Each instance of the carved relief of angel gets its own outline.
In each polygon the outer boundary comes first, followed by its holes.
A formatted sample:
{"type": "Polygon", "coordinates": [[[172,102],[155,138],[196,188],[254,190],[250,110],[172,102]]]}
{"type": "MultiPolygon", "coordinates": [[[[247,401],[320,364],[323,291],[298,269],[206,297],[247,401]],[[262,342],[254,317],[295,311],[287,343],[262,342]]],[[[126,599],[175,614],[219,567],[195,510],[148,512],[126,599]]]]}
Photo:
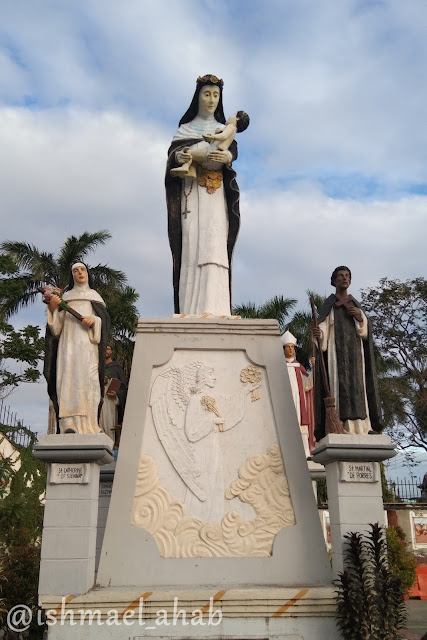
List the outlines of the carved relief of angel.
{"type": "Polygon", "coordinates": [[[220,438],[222,432],[232,428],[239,424],[245,416],[248,395],[261,384],[252,384],[230,397],[212,395],[215,384],[214,370],[200,362],[193,362],[182,367],[173,367],[157,377],[153,384],[150,399],[150,404],[157,434],[172,464],[186,486],[185,503],[187,514],[206,522],[220,522],[225,512],[225,492],[220,438]]]}

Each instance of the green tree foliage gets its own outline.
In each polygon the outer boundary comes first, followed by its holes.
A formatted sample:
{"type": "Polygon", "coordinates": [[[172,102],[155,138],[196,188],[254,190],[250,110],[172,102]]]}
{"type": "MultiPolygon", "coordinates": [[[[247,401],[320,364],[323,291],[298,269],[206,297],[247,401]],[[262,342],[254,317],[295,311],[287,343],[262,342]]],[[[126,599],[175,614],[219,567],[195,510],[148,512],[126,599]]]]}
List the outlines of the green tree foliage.
{"type": "Polygon", "coordinates": [[[138,312],[135,304],[139,296],[134,289],[128,286],[123,286],[119,288],[110,288],[101,294],[105,300],[111,321],[111,333],[110,340],[112,343],[114,358],[122,364],[126,377],[129,377],[131,368],[134,345],[134,338],[138,317],[138,312]]]}
{"type": "MultiPolygon", "coordinates": [[[[88,255],[101,245],[105,244],[111,237],[109,231],[103,230],[95,233],[86,232],[78,237],[70,236],[64,243],[56,257],[51,252],[47,253],[39,250],[33,245],[24,242],[8,241],[3,242],[0,246],[1,251],[14,263],[16,270],[15,274],[9,278],[8,287],[15,286],[19,296],[10,295],[3,300],[2,306],[7,317],[35,301],[40,295],[38,288],[47,284],[53,285],[61,289],[65,289],[69,283],[71,265],[78,261],[86,261],[88,255]]],[[[96,288],[100,292],[109,287],[119,287],[125,283],[126,278],[123,272],[112,269],[106,265],[99,264],[90,268],[96,288]]]]}
{"type": "Polygon", "coordinates": [[[26,635],[18,636],[7,628],[4,618],[0,623],[0,629],[5,633],[4,640],[14,640],[18,637],[27,638],[33,640],[42,639],[44,635],[44,625],[38,625],[38,582],[40,558],[40,546],[30,544],[22,539],[22,544],[14,547],[6,554],[0,560],[4,581],[4,592],[5,596],[3,606],[6,611],[11,610],[14,606],[24,603],[32,610],[32,620],[26,635]]]}
{"type": "Polygon", "coordinates": [[[11,257],[0,254],[0,390],[0,399],[5,398],[20,382],[36,382],[40,376],[38,368],[39,361],[43,357],[44,341],[40,336],[40,328],[30,325],[17,331],[5,319],[8,300],[17,296],[23,295],[23,285],[13,280],[18,270],[11,257]],[[12,360],[20,365],[11,366],[12,360]]]}
{"type": "Polygon", "coordinates": [[[402,529],[398,526],[390,526],[386,529],[389,569],[394,575],[401,580],[404,594],[407,594],[413,585],[415,580],[416,572],[416,561],[412,553],[406,549],[406,536],[402,529]]]}
{"type": "Polygon", "coordinates": [[[385,467],[383,462],[380,462],[380,469],[381,479],[382,493],[383,503],[392,503],[396,502],[396,496],[393,490],[389,488],[387,480],[385,473],[385,467]]]}
{"type": "Polygon", "coordinates": [[[363,305],[372,321],[374,339],[379,350],[378,369],[385,426],[399,446],[403,449],[416,446],[427,450],[427,279],[417,278],[404,282],[383,278],[375,288],[366,289],[362,294],[363,305]]]}
{"type": "Polygon", "coordinates": [[[1,629],[4,622],[4,616],[7,612],[7,611],[4,605],[5,605],[5,599],[1,597],[1,595],[4,589],[5,583],[6,582],[2,566],[0,560],[0,629],[1,629]]]}
{"type": "Polygon", "coordinates": [[[287,317],[296,305],[297,301],[296,299],[285,298],[282,296],[276,296],[266,302],[258,306],[253,302],[244,303],[233,308],[233,314],[242,316],[243,318],[260,319],[275,319],[278,321],[281,331],[283,332],[286,322],[287,317]]]}
{"type": "MultiPolygon", "coordinates": [[[[41,503],[46,483],[45,464],[33,458],[32,451],[36,436],[29,430],[20,426],[20,431],[25,433],[28,439],[28,446],[14,444],[17,454],[12,457],[0,457],[0,489],[1,493],[0,508],[0,583],[3,589],[2,597],[4,601],[1,606],[7,611],[18,604],[24,603],[32,609],[34,619],[36,619],[38,599],[38,576],[40,560],[40,550],[43,516],[43,507],[41,503]]],[[[14,428],[0,425],[0,440],[8,436],[13,443],[14,428]]],[[[35,623],[29,632],[29,638],[42,638],[43,629],[35,623]]],[[[5,639],[10,637],[3,618],[0,622],[0,627],[5,633],[5,639]]]]}
{"type": "Polygon", "coordinates": [[[348,542],[345,552],[345,569],[335,582],[337,589],[337,623],[344,640],[395,640],[399,639],[398,631],[404,627],[406,616],[403,598],[404,589],[401,580],[392,573],[388,566],[387,544],[383,528],[375,523],[365,538],[360,533],[350,533],[344,536],[348,542]]]}
{"type": "Polygon", "coordinates": [[[0,502],[0,549],[9,549],[15,544],[20,544],[20,539],[24,539],[31,543],[35,543],[41,538],[43,515],[43,510],[40,504],[40,498],[44,493],[46,482],[45,464],[33,458],[32,451],[36,436],[32,431],[24,427],[11,427],[0,425],[0,441],[8,436],[19,456],[20,464],[15,464],[15,459],[8,457],[0,457],[0,476],[3,480],[2,490],[3,498],[0,502]],[[24,446],[14,443],[13,434],[17,429],[28,437],[28,445],[24,446]]]}
{"type": "Polygon", "coordinates": [[[281,332],[288,330],[297,338],[297,358],[300,363],[308,369],[311,367],[311,360],[313,349],[310,333],[310,323],[312,319],[311,308],[309,302],[310,296],[313,296],[317,312],[319,312],[326,298],[310,290],[307,290],[307,310],[301,310],[294,312],[293,316],[289,318],[290,314],[294,309],[298,300],[282,297],[284,296],[277,296],[258,306],[251,302],[242,304],[233,308],[233,314],[241,316],[245,318],[274,319],[278,321],[281,332]]]}
{"type": "Polygon", "coordinates": [[[40,327],[30,325],[16,332],[10,324],[0,321],[0,399],[4,398],[17,386],[23,382],[37,382],[40,376],[38,365],[43,356],[44,350],[44,339],[40,337],[40,327]],[[13,360],[17,363],[22,363],[27,366],[11,372],[8,360],[13,360]]]}
{"type": "Polygon", "coordinates": [[[306,290],[307,300],[307,310],[296,311],[291,320],[286,326],[286,330],[289,330],[297,339],[297,359],[307,369],[311,368],[311,358],[314,353],[310,330],[310,325],[312,318],[310,301],[310,297],[313,297],[316,310],[318,315],[326,298],[311,290],[306,290]]]}

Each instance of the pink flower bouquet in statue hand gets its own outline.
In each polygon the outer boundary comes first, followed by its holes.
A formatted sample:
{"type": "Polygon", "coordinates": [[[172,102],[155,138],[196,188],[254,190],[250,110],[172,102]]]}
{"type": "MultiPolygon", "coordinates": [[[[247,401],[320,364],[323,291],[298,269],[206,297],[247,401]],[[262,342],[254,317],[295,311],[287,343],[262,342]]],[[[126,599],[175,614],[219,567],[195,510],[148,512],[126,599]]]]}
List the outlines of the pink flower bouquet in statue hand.
{"type": "Polygon", "coordinates": [[[61,298],[62,290],[58,288],[51,285],[47,285],[43,287],[39,287],[38,289],[43,295],[43,302],[48,305],[50,301],[54,295],[58,296],[61,301],[58,307],[67,311],[76,318],[81,321],[83,318],[83,316],[73,309],[61,298]]]}
{"type": "MultiPolygon", "coordinates": [[[[55,287],[51,285],[47,285],[43,287],[39,287],[38,289],[43,295],[43,303],[48,304],[52,298],[53,295],[58,295],[56,296],[61,297],[62,291],[60,288],[55,287]]],[[[62,302],[65,306],[67,304],[62,301],[62,302]]],[[[61,307],[64,308],[66,307],[61,307]]]]}

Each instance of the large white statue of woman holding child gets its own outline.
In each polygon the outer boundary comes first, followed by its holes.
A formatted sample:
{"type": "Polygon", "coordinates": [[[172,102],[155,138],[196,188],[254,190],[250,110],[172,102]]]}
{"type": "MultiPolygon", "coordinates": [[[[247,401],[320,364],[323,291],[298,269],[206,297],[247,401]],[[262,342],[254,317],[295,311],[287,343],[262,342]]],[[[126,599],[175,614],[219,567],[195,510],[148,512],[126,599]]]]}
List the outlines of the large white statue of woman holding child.
{"type": "Polygon", "coordinates": [[[231,315],[231,264],[233,251],[240,224],[239,201],[239,191],[231,164],[237,157],[237,146],[232,132],[244,130],[248,125],[249,117],[240,111],[229,119],[226,127],[222,101],[223,81],[212,74],[197,78],[196,90],[189,108],[181,119],[169,150],[165,182],[168,208],[168,228],[173,260],[174,304],[176,313],[198,315],[207,313],[217,316],[231,315]],[[221,137],[218,129],[227,129],[221,137]]]}

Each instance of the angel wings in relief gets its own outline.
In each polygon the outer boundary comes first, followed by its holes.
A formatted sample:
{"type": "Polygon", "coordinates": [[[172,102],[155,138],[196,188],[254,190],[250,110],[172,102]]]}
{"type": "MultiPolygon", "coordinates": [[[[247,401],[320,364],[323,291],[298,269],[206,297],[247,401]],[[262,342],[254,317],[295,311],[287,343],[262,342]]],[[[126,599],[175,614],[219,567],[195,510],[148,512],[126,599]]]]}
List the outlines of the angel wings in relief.
{"type": "Polygon", "coordinates": [[[256,383],[243,388],[236,394],[230,397],[214,395],[213,389],[216,381],[213,368],[209,367],[197,360],[181,367],[172,367],[155,378],[151,391],[150,402],[155,429],[167,455],[178,474],[186,486],[185,503],[187,514],[206,522],[220,522],[225,512],[224,484],[220,436],[223,431],[233,428],[241,422],[245,414],[248,394],[261,385],[256,383]]]}

